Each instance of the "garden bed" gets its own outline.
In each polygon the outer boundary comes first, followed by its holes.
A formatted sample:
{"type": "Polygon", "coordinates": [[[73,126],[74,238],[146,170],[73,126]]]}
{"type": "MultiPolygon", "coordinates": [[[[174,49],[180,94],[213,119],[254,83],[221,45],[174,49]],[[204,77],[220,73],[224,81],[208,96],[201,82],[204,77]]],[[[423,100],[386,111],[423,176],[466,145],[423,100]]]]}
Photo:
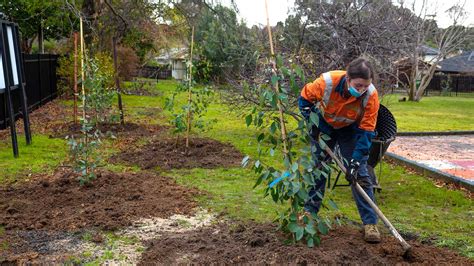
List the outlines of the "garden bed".
{"type": "Polygon", "coordinates": [[[251,223],[243,224],[229,224],[222,223],[214,226],[200,229],[191,233],[170,233],[147,243],[148,248],[142,256],[140,264],[147,265],[156,263],[168,265],[173,264],[198,264],[202,265],[217,264],[282,264],[286,265],[291,264],[303,265],[312,264],[332,265],[337,264],[372,265],[420,263],[425,265],[446,264],[468,265],[473,262],[451,251],[411,241],[410,242],[414,247],[410,257],[404,258],[402,249],[397,240],[390,236],[385,235],[381,244],[368,244],[363,241],[361,231],[351,227],[338,227],[322,238],[321,247],[309,248],[303,244],[293,245],[284,244],[286,237],[276,229],[276,225],[251,223]]]}
{"type": "Polygon", "coordinates": [[[99,172],[97,179],[85,186],[80,186],[77,177],[69,171],[57,171],[53,176],[44,175],[35,177],[31,181],[0,188],[0,224],[7,230],[39,230],[64,230],[73,231],[78,229],[95,227],[106,230],[112,230],[129,225],[136,219],[144,217],[168,217],[174,214],[189,214],[196,204],[192,197],[199,193],[195,190],[177,185],[173,179],[167,178],[151,173],[144,172],[136,173],[127,173],[99,172]]]}
{"type": "Polygon", "coordinates": [[[243,156],[234,146],[211,139],[201,138],[191,138],[189,144],[189,149],[185,148],[185,139],[180,139],[177,143],[175,139],[165,139],[156,141],[130,151],[124,151],[112,157],[109,162],[116,163],[124,163],[130,165],[137,165],[143,169],[149,169],[158,167],[164,169],[197,168],[239,167],[243,156]]]}

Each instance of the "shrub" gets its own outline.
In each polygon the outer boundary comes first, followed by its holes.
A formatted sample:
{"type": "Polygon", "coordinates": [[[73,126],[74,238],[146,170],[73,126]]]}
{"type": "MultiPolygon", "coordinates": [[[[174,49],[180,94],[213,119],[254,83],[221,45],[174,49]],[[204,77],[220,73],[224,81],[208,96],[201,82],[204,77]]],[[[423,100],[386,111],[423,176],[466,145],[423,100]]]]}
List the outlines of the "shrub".
{"type": "Polygon", "coordinates": [[[118,69],[118,74],[120,79],[123,80],[130,81],[134,76],[137,72],[137,69],[139,65],[139,59],[137,55],[133,49],[128,47],[123,46],[119,46],[117,47],[118,69]]]}

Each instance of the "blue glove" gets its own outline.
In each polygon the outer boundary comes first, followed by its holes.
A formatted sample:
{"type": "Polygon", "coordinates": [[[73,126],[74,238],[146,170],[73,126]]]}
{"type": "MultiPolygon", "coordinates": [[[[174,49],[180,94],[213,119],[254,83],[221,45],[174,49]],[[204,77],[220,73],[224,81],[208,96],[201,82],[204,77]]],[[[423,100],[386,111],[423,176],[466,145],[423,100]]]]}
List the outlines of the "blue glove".
{"type": "Polygon", "coordinates": [[[316,109],[313,102],[308,101],[301,96],[299,96],[298,101],[298,106],[301,113],[306,120],[309,120],[310,115],[312,111],[316,111],[316,109]]]}
{"type": "Polygon", "coordinates": [[[347,172],[345,177],[347,181],[351,184],[352,184],[357,181],[357,173],[360,166],[360,164],[357,160],[353,159],[352,158],[348,167],[347,172]]]}

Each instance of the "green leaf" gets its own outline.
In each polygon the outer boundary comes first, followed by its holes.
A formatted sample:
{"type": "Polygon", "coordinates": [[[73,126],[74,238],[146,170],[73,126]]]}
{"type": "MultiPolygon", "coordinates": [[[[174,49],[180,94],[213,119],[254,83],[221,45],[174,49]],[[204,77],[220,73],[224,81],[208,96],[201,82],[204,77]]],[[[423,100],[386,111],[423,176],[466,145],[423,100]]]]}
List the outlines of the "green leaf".
{"type": "Polygon", "coordinates": [[[331,138],[329,135],[325,134],[321,134],[321,138],[325,141],[329,141],[331,138]]]}
{"type": "Polygon", "coordinates": [[[278,98],[283,102],[287,103],[288,101],[288,97],[287,95],[283,93],[279,93],[278,98]]]}
{"type": "Polygon", "coordinates": [[[276,86],[277,83],[280,78],[279,76],[275,75],[274,74],[271,78],[271,84],[274,86],[276,86]]]}
{"type": "Polygon", "coordinates": [[[271,134],[275,134],[275,133],[277,129],[277,127],[276,122],[272,122],[270,126],[270,132],[271,134]]]}
{"type": "Polygon", "coordinates": [[[299,191],[301,187],[300,183],[296,182],[291,182],[291,187],[289,192],[289,196],[291,196],[296,195],[299,191]]]}
{"type": "Polygon", "coordinates": [[[291,213],[289,217],[289,220],[293,222],[296,222],[297,220],[297,215],[295,213],[291,213]]]}
{"type": "Polygon", "coordinates": [[[319,232],[322,232],[320,233],[324,235],[328,234],[329,230],[327,225],[325,224],[327,223],[319,222],[318,224],[318,228],[319,232]]]}
{"type": "Polygon", "coordinates": [[[292,165],[292,169],[291,167],[292,172],[296,172],[297,171],[299,166],[297,162],[294,162],[292,165]]]}
{"type": "Polygon", "coordinates": [[[314,247],[314,239],[311,237],[307,239],[307,246],[311,248],[314,247]]]}
{"type": "Polygon", "coordinates": [[[314,227],[314,224],[307,224],[305,228],[305,230],[308,234],[313,235],[317,234],[316,233],[316,231],[314,227]]]}
{"type": "Polygon", "coordinates": [[[310,119],[311,125],[314,125],[318,127],[319,125],[319,117],[317,113],[313,112],[311,112],[310,115],[310,119]]]}
{"type": "Polygon", "coordinates": [[[260,142],[264,139],[265,136],[264,133],[260,133],[258,137],[257,136],[257,141],[260,142]]]}
{"type": "Polygon", "coordinates": [[[305,201],[309,198],[309,196],[306,190],[306,189],[303,188],[305,187],[301,187],[298,192],[297,194],[299,198],[305,201]]]}
{"type": "Polygon", "coordinates": [[[260,160],[257,160],[254,165],[255,165],[255,168],[259,168],[261,164],[260,165],[260,160]]]}
{"type": "Polygon", "coordinates": [[[279,69],[283,64],[283,59],[281,55],[277,55],[276,58],[276,64],[279,69]]]}
{"type": "Polygon", "coordinates": [[[312,176],[309,174],[303,174],[303,180],[304,180],[306,184],[310,185],[314,185],[315,183],[312,176]]]}
{"type": "Polygon", "coordinates": [[[289,226],[287,227],[289,231],[293,233],[297,232],[297,231],[299,228],[298,224],[295,222],[291,222],[287,225],[289,226]]]}
{"type": "Polygon", "coordinates": [[[320,245],[321,241],[320,237],[318,235],[314,235],[313,237],[315,245],[318,246],[320,245]]]}
{"type": "Polygon", "coordinates": [[[252,114],[250,114],[245,117],[247,127],[249,127],[252,122],[253,118],[252,119],[252,114]]]}
{"type": "Polygon", "coordinates": [[[298,227],[297,231],[295,232],[296,236],[296,241],[300,241],[302,238],[304,234],[304,228],[302,227],[298,227]]]}
{"type": "Polygon", "coordinates": [[[300,66],[296,66],[295,68],[295,72],[298,76],[299,78],[303,80],[305,79],[304,74],[300,66]]]}

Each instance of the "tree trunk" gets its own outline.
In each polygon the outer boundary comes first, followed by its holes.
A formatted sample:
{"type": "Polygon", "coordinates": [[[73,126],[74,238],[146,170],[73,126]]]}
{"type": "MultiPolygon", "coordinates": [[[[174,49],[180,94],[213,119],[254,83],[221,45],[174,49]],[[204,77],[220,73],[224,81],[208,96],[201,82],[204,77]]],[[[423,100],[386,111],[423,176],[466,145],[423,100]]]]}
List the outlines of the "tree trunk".
{"type": "Polygon", "coordinates": [[[41,24],[41,22],[38,26],[38,34],[37,32],[38,40],[38,52],[39,54],[43,54],[44,52],[44,45],[43,38],[44,40],[43,32],[43,28],[41,24]]]}
{"type": "Polygon", "coordinates": [[[83,20],[84,18],[84,38],[85,46],[91,48],[91,46],[93,38],[92,30],[97,16],[97,7],[96,0],[84,0],[82,7],[82,12],[84,15],[83,20]]]}
{"type": "Polygon", "coordinates": [[[31,53],[32,45],[34,38],[34,37],[30,39],[28,38],[23,38],[25,37],[21,38],[21,51],[26,54],[30,54],[31,53]]]}
{"type": "Polygon", "coordinates": [[[418,55],[419,54],[415,53],[412,59],[412,66],[410,78],[409,87],[409,101],[414,101],[417,88],[416,87],[416,82],[418,74],[418,55]]]}
{"type": "Polygon", "coordinates": [[[418,89],[416,93],[415,101],[420,101],[422,97],[425,90],[428,86],[433,77],[435,70],[436,70],[437,62],[435,63],[433,63],[430,67],[427,74],[423,76],[418,89]]]}

